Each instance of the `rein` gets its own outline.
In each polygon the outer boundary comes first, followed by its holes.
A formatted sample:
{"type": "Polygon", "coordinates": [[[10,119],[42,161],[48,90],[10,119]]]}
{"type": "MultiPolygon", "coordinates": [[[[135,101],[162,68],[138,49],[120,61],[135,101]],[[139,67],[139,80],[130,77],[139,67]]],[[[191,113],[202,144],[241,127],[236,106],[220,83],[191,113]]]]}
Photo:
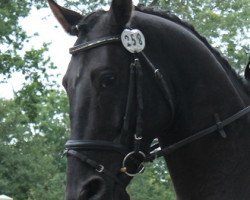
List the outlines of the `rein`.
{"type": "Polygon", "coordinates": [[[214,132],[218,131],[223,138],[227,138],[224,128],[226,126],[237,120],[250,112],[250,106],[247,107],[241,110],[230,117],[221,121],[218,115],[215,113],[215,124],[188,137],[163,149],[159,150],[160,146],[157,144],[149,148],[149,153],[147,154],[141,151],[140,147],[141,141],[143,137],[142,132],[142,121],[143,123],[142,114],[143,109],[142,92],[142,71],[139,57],[143,59],[152,72],[162,92],[171,112],[171,120],[173,121],[175,111],[174,108],[174,104],[165,80],[159,69],[155,67],[153,63],[151,62],[143,51],[145,44],[143,45],[145,41],[143,34],[139,30],[133,29],[131,30],[125,29],[122,36],[113,36],[101,38],[96,40],[84,43],[70,48],[70,54],[74,54],[92,49],[103,45],[107,45],[111,43],[122,42],[123,46],[134,55],[134,61],[130,66],[130,74],[128,94],[127,102],[121,135],[121,138],[128,138],[129,128],[129,123],[132,110],[131,106],[134,99],[136,99],[137,107],[136,127],[134,137],[134,148],[132,152],[126,146],[112,142],[100,140],[68,140],[65,146],[65,154],[71,156],[75,157],[87,164],[98,172],[104,174],[112,179],[121,186],[125,187],[125,186],[118,176],[109,171],[102,165],[79,152],[80,151],[86,151],[93,150],[98,151],[102,150],[118,152],[123,158],[122,166],[119,173],[124,173],[129,176],[134,176],[144,171],[143,162],[150,162],[159,157],[166,156],[178,149],[184,146],[214,132]],[[134,163],[138,166],[136,172],[129,172],[128,165],[127,167],[129,161],[134,163]],[[134,44],[135,48],[131,48],[131,43],[125,43],[128,42],[136,42],[132,36],[133,34],[137,37],[137,42],[141,45],[134,44]],[[131,37],[132,40],[128,40],[126,36],[131,37]]]}

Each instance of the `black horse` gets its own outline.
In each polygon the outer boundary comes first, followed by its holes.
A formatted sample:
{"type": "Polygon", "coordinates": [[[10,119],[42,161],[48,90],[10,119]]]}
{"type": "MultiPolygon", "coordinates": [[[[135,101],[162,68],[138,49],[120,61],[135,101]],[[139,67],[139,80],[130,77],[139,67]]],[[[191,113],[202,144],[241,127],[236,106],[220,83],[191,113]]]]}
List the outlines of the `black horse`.
{"type": "Polygon", "coordinates": [[[133,7],[132,0],[113,0],[109,11],[99,10],[87,16],[83,16],[60,6],[52,0],[48,0],[53,13],[66,31],[70,34],[78,37],[74,47],[69,50],[72,56],[67,72],[63,80],[63,84],[67,92],[70,104],[71,138],[66,144],[68,161],[66,200],[128,200],[130,196],[126,192],[126,187],[133,176],[143,170],[142,162],[151,160],[155,157],[164,155],[173,181],[178,200],[250,200],[250,142],[249,87],[250,71],[249,66],[245,72],[245,80],[241,79],[231,68],[226,60],[201,36],[192,27],[172,15],[141,7],[133,7]],[[150,147],[151,143],[157,137],[162,150],[157,152],[157,145],[150,147]],[[132,45],[132,51],[127,51],[132,45]]]}

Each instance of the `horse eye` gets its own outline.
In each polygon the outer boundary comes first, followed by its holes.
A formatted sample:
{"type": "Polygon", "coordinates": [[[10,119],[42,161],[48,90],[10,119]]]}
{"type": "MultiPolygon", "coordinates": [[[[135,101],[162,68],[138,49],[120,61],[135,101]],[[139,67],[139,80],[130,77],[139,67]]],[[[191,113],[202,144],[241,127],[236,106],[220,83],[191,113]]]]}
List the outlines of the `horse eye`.
{"type": "Polygon", "coordinates": [[[112,86],[115,81],[116,78],[115,77],[113,74],[108,74],[110,75],[104,75],[101,80],[100,82],[100,86],[103,88],[106,88],[112,86]]]}

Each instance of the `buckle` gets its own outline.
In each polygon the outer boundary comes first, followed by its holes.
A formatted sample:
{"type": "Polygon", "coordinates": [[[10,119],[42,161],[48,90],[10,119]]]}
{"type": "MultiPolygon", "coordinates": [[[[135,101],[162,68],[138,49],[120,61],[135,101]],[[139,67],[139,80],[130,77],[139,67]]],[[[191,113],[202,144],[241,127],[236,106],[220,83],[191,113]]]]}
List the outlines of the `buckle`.
{"type": "Polygon", "coordinates": [[[217,113],[214,115],[216,122],[217,130],[220,134],[222,138],[227,138],[227,136],[224,130],[224,126],[223,125],[218,114],[217,113]]]}
{"type": "Polygon", "coordinates": [[[134,138],[136,140],[142,140],[142,136],[137,136],[135,133],[134,138]]]}
{"type": "Polygon", "coordinates": [[[98,173],[102,173],[104,171],[105,167],[103,165],[100,165],[95,169],[98,173]]]}

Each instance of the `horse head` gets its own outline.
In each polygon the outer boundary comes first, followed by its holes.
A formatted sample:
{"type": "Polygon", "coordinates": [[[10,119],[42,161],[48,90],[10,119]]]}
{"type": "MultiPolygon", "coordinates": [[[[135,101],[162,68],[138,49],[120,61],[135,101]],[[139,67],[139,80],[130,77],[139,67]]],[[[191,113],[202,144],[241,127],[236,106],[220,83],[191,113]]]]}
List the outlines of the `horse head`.
{"type": "Polygon", "coordinates": [[[71,50],[72,56],[67,72],[62,80],[67,93],[70,105],[71,137],[66,146],[68,150],[68,163],[66,200],[78,200],[130,199],[125,189],[133,175],[143,170],[141,163],[145,156],[150,150],[150,143],[158,136],[154,133],[162,134],[168,127],[172,117],[172,106],[167,104],[161,91],[154,80],[154,76],[147,70],[141,68],[135,55],[125,49],[120,40],[120,36],[125,28],[132,24],[134,11],[132,0],[113,0],[109,11],[100,10],[85,16],[60,6],[52,0],[47,0],[55,16],[67,33],[77,37],[77,41],[71,50]]]}

